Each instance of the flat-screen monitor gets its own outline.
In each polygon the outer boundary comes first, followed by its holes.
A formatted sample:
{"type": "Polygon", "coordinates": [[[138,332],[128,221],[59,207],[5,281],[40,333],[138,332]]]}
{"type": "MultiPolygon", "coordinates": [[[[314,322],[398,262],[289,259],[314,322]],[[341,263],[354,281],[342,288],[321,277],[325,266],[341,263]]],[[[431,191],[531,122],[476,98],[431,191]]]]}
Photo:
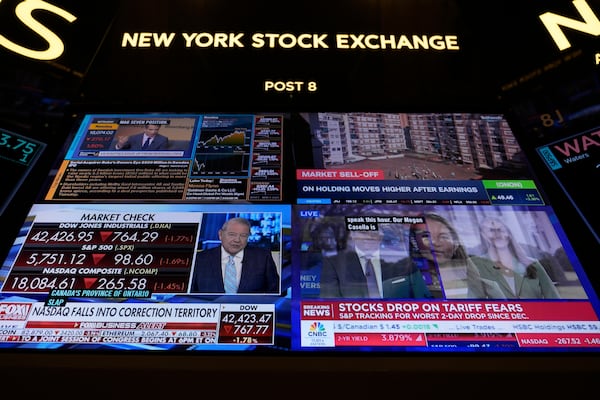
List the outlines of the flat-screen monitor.
{"type": "Polygon", "coordinates": [[[307,354],[314,353],[474,353],[597,352],[600,348],[600,303],[588,271],[595,267],[573,247],[572,238],[533,172],[503,115],[468,112],[360,112],[252,113],[87,114],[78,119],[69,140],[0,271],[0,348],[23,349],[150,352],[307,354]]]}
{"type": "Polygon", "coordinates": [[[44,151],[46,144],[40,141],[21,134],[0,128],[0,163],[3,173],[2,179],[3,183],[0,188],[0,196],[3,200],[0,204],[0,215],[2,215],[20,187],[34,167],[42,152],[44,151]]]}
{"type": "Polygon", "coordinates": [[[103,199],[134,201],[160,200],[167,201],[281,201],[282,142],[283,114],[211,114],[193,115],[175,114],[153,115],[133,114],[95,115],[84,115],[45,200],[85,201],[103,199]],[[156,135],[147,146],[142,140],[148,130],[154,130],[156,135]]]}
{"type": "Polygon", "coordinates": [[[522,146],[527,153],[531,155],[531,163],[536,164],[541,176],[547,175],[547,192],[556,203],[563,200],[567,207],[574,210],[573,219],[582,221],[592,234],[595,244],[600,243],[600,221],[596,208],[595,196],[590,195],[589,184],[597,181],[600,176],[600,157],[598,151],[600,147],[600,110],[598,104],[600,100],[600,75],[597,64],[590,61],[591,53],[579,49],[567,53],[538,69],[538,73],[506,83],[501,97],[506,109],[506,115],[515,133],[521,140],[522,146]]]}

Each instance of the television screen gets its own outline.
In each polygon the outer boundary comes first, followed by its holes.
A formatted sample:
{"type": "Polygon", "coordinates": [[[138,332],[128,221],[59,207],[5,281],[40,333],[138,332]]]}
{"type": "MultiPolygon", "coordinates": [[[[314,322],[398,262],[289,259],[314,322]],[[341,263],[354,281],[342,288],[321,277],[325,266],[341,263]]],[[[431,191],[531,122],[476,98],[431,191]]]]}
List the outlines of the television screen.
{"type": "Polygon", "coordinates": [[[0,198],[4,200],[0,204],[0,215],[4,212],[10,202],[21,185],[35,165],[42,152],[43,152],[47,144],[23,135],[0,128],[0,165],[3,172],[2,183],[0,190],[0,198]]]}
{"type": "Polygon", "coordinates": [[[278,353],[537,352],[583,352],[600,350],[600,305],[586,260],[576,250],[560,216],[546,196],[504,117],[500,114],[456,113],[311,112],[307,113],[87,114],[79,121],[38,202],[34,204],[0,271],[0,347],[14,349],[108,350],[278,353]],[[288,198],[279,193],[284,184],[294,194],[288,198]]]}
{"type": "Polygon", "coordinates": [[[136,201],[150,200],[225,201],[250,200],[281,201],[282,137],[283,115],[235,114],[180,115],[176,114],[101,115],[89,114],[84,116],[46,196],[46,200],[82,201],[104,199],[136,201]],[[147,145],[144,139],[149,131],[153,138],[147,145]]]}
{"type": "Polygon", "coordinates": [[[74,348],[80,345],[96,348],[149,350],[178,348],[214,350],[223,348],[248,349],[258,346],[280,347],[289,340],[290,330],[283,328],[289,306],[287,297],[290,285],[290,209],[284,205],[229,205],[226,210],[220,205],[64,204],[37,204],[33,208],[2,269],[0,294],[2,307],[3,347],[74,348]],[[239,247],[243,241],[244,256],[240,261],[243,271],[237,290],[231,293],[226,291],[220,278],[219,251],[216,262],[212,262],[213,250],[226,245],[239,247]],[[223,228],[226,222],[239,220],[248,225],[247,237],[230,239],[231,227],[223,228]],[[212,275],[215,265],[219,270],[219,280],[212,275]]]}
{"type": "Polygon", "coordinates": [[[467,113],[359,113],[325,112],[304,114],[312,137],[313,165],[297,171],[297,205],[293,209],[294,264],[299,271],[294,286],[301,293],[295,321],[302,327],[293,346],[307,350],[375,351],[524,351],[598,348],[598,301],[581,260],[577,257],[555,211],[545,195],[503,114],[467,113]],[[371,295],[367,289],[365,255],[374,254],[374,270],[378,288],[371,295]],[[535,293],[527,291],[535,280],[535,293]],[[563,338],[563,331],[576,336],[563,338]],[[585,336],[578,338],[573,328],[585,336]]]}
{"type": "Polygon", "coordinates": [[[357,204],[295,206],[293,212],[294,260],[300,273],[295,277],[301,300],[297,320],[301,330],[296,346],[303,349],[374,349],[416,351],[503,351],[547,348],[594,347],[598,337],[598,299],[552,210],[547,206],[368,204],[361,201],[357,204]],[[366,257],[373,260],[377,285],[374,293],[369,292],[363,271],[366,257]],[[570,343],[562,340],[568,332],[570,343]]]}
{"type": "Polygon", "coordinates": [[[600,244],[599,222],[595,208],[594,196],[590,196],[589,187],[577,177],[586,177],[588,182],[596,182],[600,172],[599,146],[600,116],[598,105],[600,98],[600,77],[597,65],[589,60],[593,53],[578,48],[563,55],[537,70],[538,73],[506,83],[501,98],[506,109],[506,117],[526,152],[532,155],[530,161],[542,177],[548,176],[546,187],[548,194],[554,202],[565,205],[565,210],[571,209],[575,211],[570,219],[583,222],[592,235],[594,245],[600,244]]]}
{"type": "Polygon", "coordinates": [[[587,176],[590,181],[597,181],[600,177],[600,142],[598,138],[600,134],[600,126],[591,130],[582,132],[572,136],[560,139],[537,148],[537,152],[551,172],[557,183],[562,190],[568,197],[579,214],[584,220],[595,237],[596,241],[600,243],[600,238],[598,231],[600,220],[595,211],[595,202],[593,196],[589,195],[588,189],[577,181],[576,176],[587,176]]]}

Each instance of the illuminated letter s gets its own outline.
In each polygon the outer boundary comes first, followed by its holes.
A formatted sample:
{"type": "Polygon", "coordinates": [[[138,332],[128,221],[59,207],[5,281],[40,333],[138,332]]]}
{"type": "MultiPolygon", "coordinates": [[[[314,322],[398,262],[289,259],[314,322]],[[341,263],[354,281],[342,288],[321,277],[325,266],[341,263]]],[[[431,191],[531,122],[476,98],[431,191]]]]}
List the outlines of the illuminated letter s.
{"type": "Polygon", "coordinates": [[[19,45],[9,40],[0,33],[0,44],[10,50],[27,57],[40,60],[52,60],[61,56],[64,50],[64,45],[61,39],[53,32],[33,18],[32,12],[39,9],[48,11],[58,15],[71,23],[78,18],[63,9],[47,3],[42,0],[25,0],[19,3],[15,9],[15,13],[20,20],[27,26],[42,37],[48,44],[48,49],[44,50],[33,50],[19,45]]]}

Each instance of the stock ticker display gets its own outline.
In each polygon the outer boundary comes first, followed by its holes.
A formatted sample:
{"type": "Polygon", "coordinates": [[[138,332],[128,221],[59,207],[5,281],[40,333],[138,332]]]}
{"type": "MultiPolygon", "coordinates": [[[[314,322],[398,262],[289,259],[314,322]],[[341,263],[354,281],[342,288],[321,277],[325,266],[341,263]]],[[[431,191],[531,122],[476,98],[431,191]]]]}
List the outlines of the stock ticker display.
{"type": "Polygon", "coordinates": [[[0,271],[0,347],[7,348],[127,350],[294,352],[474,352],[597,351],[600,347],[600,302],[554,208],[544,194],[504,117],[498,114],[444,113],[307,112],[298,114],[303,126],[288,124],[289,115],[274,113],[220,114],[88,114],[78,121],[39,201],[34,204],[0,271]],[[239,292],[226,292],[219,257],[213,250],[234,244],[239,252],[241,239],[247,242],[238,278],[239,292]],[[248,232],[225,234],[220,227],[233,217],[248,221],[248,232]],[[135,140],[150,125],[164,138],[154,140],[155,149],[135,140]],[[310,164],[297,167],[286,155],[301,151],[310,164]],[[273,269],[254,271],[249,257],[253,253],[273,269]],[[275,285],[243,288],[242,281],[267,281],[275,285]],[[285,202],[282,186],[294,188],[295,198],[285,202]],[[285,149],[304,135],[303,147],[285,149]]]}
{"type": "Polygon", "coordinates": [[[32,138],[13,132],[2,129],[0,129],[0,160],[4,172],[3,179],[3,184],[0,189],[4,200],[0,205],[0,216],[3,212],[27,176],[34,166],[38,158],[45,148],[46,144],[32,138]]]}

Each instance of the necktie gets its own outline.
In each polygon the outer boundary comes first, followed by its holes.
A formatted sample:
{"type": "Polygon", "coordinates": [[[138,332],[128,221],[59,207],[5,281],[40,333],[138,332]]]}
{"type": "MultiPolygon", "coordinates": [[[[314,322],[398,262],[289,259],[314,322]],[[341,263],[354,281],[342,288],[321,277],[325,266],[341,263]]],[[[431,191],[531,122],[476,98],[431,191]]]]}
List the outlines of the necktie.
{"type": "Polygon", "coordinates": [[[227,262],[225,270],[225,275],[224,284],[226,293],[237,293],[237,279],[235,265],[233,256],[230,255],[227,262]]]}
{"type": "Polygon", "coordinates": [[[365,277],[366,277],[369,296],[371,298],[380,298],[376,277],[373,265],[371,259],[367,259],[367,262],[365,266],[365,277]]]}
{"type": "Polygon", "coordinates": [[[150,143],[150,138],[146,138],[142,146],[142,149],[147,149],[149,147],[150,143]]]}

